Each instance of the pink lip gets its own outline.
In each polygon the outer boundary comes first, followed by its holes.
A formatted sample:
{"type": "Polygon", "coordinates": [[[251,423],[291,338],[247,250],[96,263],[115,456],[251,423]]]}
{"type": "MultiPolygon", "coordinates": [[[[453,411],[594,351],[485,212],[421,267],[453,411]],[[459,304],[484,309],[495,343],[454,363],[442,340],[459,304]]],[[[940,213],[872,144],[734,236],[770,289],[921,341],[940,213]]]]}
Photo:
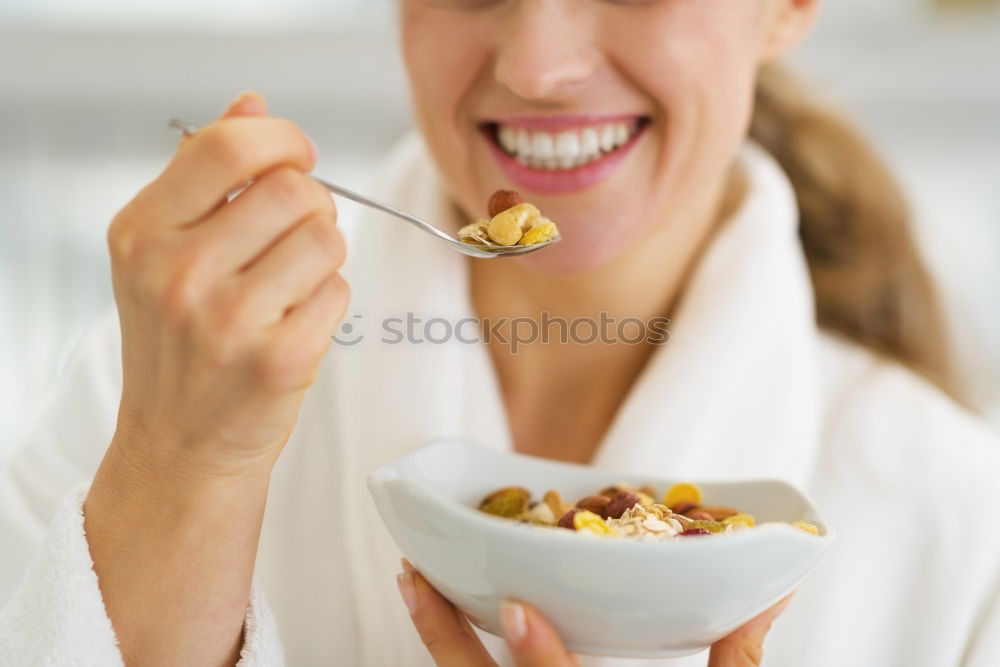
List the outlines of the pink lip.
{"type": "Polygon", "coordinates": [[[573,115],[534,116],[503,116],[494,118],[484,119],[483,123],[496,123],[514,127],[519,129],[547,131],[551,132],[585,126],[599,126],[613,123],[637,121],[642,116],[634,114],[601,115],[597,114],[575,114],[573,115]]]}
{"type": "Polygon", "coordinates": [[[494,141],[492,131],[486,127],[483,131],[483,136],[505,177],[521,189],[541,194],[559,194],[579,191],[592,187],[609,178],[621,164],[644,134],[649,124],[643,124],[628,142],[613,152],[583,166],[565,170],[561,169],[551,170],[533,168],[521,163],[501,149],[494,141]]]}

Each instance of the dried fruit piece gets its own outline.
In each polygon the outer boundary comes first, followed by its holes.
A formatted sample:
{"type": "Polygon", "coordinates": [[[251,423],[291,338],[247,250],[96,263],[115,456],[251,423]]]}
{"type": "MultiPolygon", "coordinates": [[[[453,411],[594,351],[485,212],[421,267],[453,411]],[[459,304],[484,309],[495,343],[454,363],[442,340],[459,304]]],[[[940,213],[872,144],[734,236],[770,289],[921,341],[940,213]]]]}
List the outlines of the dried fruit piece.
{"type": "Polygon", "coordinates": [[[581,532],[588,532],[597,535],[612,535],[616,532],[598,515],[586,510],[578,510],[572,517],[574,529],[581,532]]]}
{"type": "Polygon", "coordinates": [[[576,530],[574,523],[574,518],[576,514],[584,510],[577,508],[572,508],[563,515],[562,515],[557,523],[557,526],[572,530],[576,530]]]}
{"type": "Polygon", "coordinates": [[[524,200],[518,192],[510,190],[497,190],[491,196],[487,204],[488,214],[491,218],[495,216],[499,213],[523,202],[524,200]]]}
{"type": "Polygon", "coordinates": [[[696,520],[691,522],[691,527],[688,529],[703,529],[713,533],[720,533],[726,531],[726,525],[721,522],[715,521],[696,520]]]}
{"type": "Polygon", "coordinates": [[[595,513],[605,519],[608,518],[608,506],[611,500],[607,497],[598,495],[596,496],[588,496],[580,500],[576,505],[576,507],[595,513]]]}
{"type": "Polygon", "coordinates": [[[672,509],[682,503],[692,503],[699,506],[702,502],[702,493],[699,487],[690,483],[678,483],[667,490],[664,496],[663,504],[672,509]]]}
{"type": "Polygon", "coordinates": [[[796,528],[805,532],[809,533],[813,535],[819,536],[820,532],[818,526],[810,522],[804,521],[794,521],[791,525],[796,528]]]}
{"type": "Polygon", "coordinates": [[[610,498],[623,491],[627,490],[618,485],[614,485],[603,488],[598,495],[601,495],[610,498]]]}
{"type": "Polygon", "coordinates": [[[750,528],[755,526],[755,520],[752,515],[744,513],[739,513],[725,518],[721,521],[727,525],[731,525],[735,528],[742,527],[750,528]]]}
{"type": "Polygon", "coordinates": [[[678,536],[683,537],[705,535],[710,535],[711,531],[701,528],[690,528],[678,534],[678,536]]]}
{"type": "Polygon", "coordinates": [[[610,499],[607,508],[607,516],[614,519],[620,518],[625,511],[630,509],[636,505],[641,504],[640,497],[633,493],[628,491],[621,491],[610,499]]]}
{"type": "Polygon", "coordinates": [[[521,487],[505,487],[494,492],[485,497],[478,506],[480,510],[489,514],[505,518],[517,518],[528,509],[530,498],[530,491],[521,487]]]}
{"type": "Polygon", "coordinates": [[[538,218],[532,226],[525,232],[518,242],[518,245],[530,245],[548,242],[555,238],[559,233],[555,224],[550,220],[546,218],[538,218]]]}

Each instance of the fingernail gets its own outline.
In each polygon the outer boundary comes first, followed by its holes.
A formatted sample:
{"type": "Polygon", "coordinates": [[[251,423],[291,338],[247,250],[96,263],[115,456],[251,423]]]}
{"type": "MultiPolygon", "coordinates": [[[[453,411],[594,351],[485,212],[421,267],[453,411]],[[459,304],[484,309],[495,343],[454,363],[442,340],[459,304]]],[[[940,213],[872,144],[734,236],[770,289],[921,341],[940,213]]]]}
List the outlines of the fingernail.
{"type": "Polygon", "coordinates": [[[775,606],[775,616],[777,616],[784,612],[792,600],[794,596],[794,592],[793,592],[780,601],[775,606]]]}
{"type": "Polygon", "coordinates": [[[240,108],[243,113],[254,113],[259,114],[266,113],[267,105],[265,98],[256,92],[250,91],[246,91],[239,94],[230,104],[227,110],[228,111],[240,108]]]}
{"type": "Polygon", "coordinates": [[[415,572],[416,570],[412,564],[405,558],[401,558],[400,560],[402,568],[406,572],[415,572]]]}
{"type": "Polygon", "coordinates": [[[316,144],[308,137],[306,137],[310,150],[311,158],[313,162],[317,162],[319,155],[318,150],[316,144]]]}
{"type": "Polygon", "coordinates": [[[514,643],[519,643],[524,637],[527,632],[525,611],[523,606],[515,602],[505,601],[501,604],[500,611],[500,618],[505,638],[514,643]]]}
{"type": "Polygon", "coordinates": [[[397,575],[397,586],[404,602],[411,616],[416,612],[418,600],[413,575],[411,572],[404,572],[397,575]]]}

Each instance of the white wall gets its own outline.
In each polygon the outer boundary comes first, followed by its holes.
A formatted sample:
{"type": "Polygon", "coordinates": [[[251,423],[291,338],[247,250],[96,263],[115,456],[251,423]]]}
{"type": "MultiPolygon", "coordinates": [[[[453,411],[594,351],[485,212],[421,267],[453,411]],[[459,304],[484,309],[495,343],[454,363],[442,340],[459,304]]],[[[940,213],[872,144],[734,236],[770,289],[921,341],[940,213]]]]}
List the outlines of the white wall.
{"type": "MultiPolygon", "coordinates": [[[[379,154],[408,126],[405,84],[395,51],[391,0],[212,3],[127,3],[117,0],[60,3],[19,0],[0,8],[0,177],[0,458],[6,454],[53,375],[68,345],[97,312],[112,305],[103,235],[112,214],[158,171],[176,139],[164,127],[173,115],[199,122],[212,118],[236,92],[251,88],[267,94],[275,112],[296,119],[316,141],[322,153],[318,173],[351,186],[363,184],[379,154]]],[[[831,0],[814,40],[794,58],[830,97],[852,111],[896,167],[918,208],[921,238],[942,284],[969,381],[1000,423],[1000,178],[1000,21],[996,15],[939,22],[912,0],[831,0]]]]}

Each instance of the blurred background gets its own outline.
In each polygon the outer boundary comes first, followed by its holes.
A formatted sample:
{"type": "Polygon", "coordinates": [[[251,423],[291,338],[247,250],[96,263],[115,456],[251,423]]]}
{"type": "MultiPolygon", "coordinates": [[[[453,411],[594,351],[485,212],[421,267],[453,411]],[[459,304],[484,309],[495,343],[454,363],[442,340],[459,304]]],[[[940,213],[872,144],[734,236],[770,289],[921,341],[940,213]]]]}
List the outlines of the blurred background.
{"type": "MultiPolygon", "coordinates": [[[[406,87],[395,43],[395,0],[243,0],[239,2],[187,0],[1,0],[0,17],[0,462],[7,457],[82,330],[113,303],[103,234],[113,214],[161,169],[177,141],[164,127],[172,115],[200,123],[213,118],[238,92],[252,88],[267,95],[274,113],[294,119],[316,140],[322,156],[316,173],[349,186],[364,187],[383,152],[409,128],[406,87]]],[[[794,55],[791,63],[833,102],[848,111],[894,167],[914,203],[920,241],[942,290],[963,379],[978,409],[1000,426],[1000,6],[993,0],[829,0],[812,39],[794,55]]]]}

